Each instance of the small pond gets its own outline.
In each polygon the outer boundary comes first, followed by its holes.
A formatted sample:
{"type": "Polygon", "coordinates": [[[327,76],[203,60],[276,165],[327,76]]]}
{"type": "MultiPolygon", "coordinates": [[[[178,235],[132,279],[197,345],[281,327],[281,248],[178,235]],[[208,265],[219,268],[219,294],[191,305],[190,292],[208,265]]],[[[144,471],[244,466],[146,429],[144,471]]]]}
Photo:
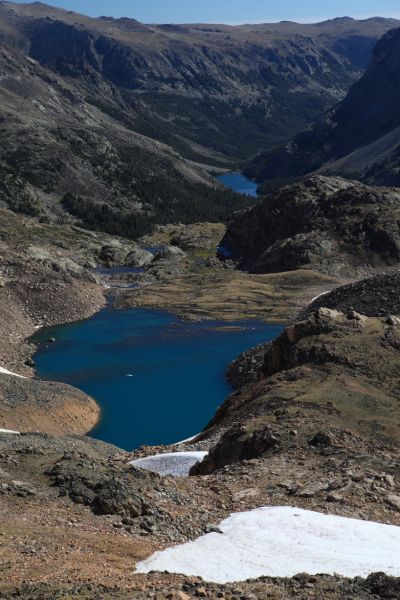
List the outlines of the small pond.
{"type": "Polygon", "coordinates": [[[235,191],[239,193],[254,197],[257,197],[257,190],[258,184],[254,181],[246,177],[240,172],[235,172],[231,173],[227,173],[216,177],[221,183],[235,191]]]}

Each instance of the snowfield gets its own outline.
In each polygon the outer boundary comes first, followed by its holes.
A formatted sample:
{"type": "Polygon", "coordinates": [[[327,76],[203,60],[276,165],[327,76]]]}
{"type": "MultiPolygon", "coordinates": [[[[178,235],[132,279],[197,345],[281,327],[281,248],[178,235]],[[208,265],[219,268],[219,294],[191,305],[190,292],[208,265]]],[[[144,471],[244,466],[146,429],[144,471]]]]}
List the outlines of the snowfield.
{"type": "Polygon", "coordinates": [[[4,368],[0,367],[0,374],[12,375],[13,376],[21,378],[25,378],[26,380],[26,377],[19,375],[4,368]]]}
{"type": "Polygon", "coordinates": [[[310,574],[338,574],[349,577],[366,576],[373,572],[384,572],[389,575],[400,577],[400,527],[318,513],[289,507],[267,507],[248,512],[234,514],[220,524],[222,534],[212,533],[185,544],[159,552],[137,565],[137,573],[147,573],[152,570],[183,574],[189,576],[199,576],[208,581],[222,584],[265,576],[280,577],[290,577],[302,572],[310,574]]]}
{"type": "Polygon", "coordinates": [[[207,452],[177,452],[175,453],[159,454],[131,461],[130,464],[136,467],[157,473],[160,475],[184,476],[188,476],[191,468],[193,466],[207,455],[207,452]]]}

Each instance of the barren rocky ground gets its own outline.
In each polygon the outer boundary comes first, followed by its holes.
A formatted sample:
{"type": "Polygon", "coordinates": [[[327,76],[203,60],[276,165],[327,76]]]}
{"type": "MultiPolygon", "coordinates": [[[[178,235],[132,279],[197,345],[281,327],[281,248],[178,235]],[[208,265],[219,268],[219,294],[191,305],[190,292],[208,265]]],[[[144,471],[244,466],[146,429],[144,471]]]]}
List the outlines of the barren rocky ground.
{"type": "MultiPolygon", "coordinates": [[[[212,257],[223,228],[213,226],[170,226],[141,241],[144,245],[165,246],[165,250],[138,277],[139,291],[120,291],[119,303],[150,297],[152,287],[169,287],[173,279],[195,283],[198,276],[202,294],[206,283],[214,280],[214,302],[217,307],[216,277],[221,273],[221,284],[241,278],[247,283],[259,277],[283,287],[284,293],[271,289],[280,309],[274,315],[293,320],[278,340],[238,359],[229,371],[236,389],[196,441],[177,447],[143,448],[132,454],[86,437],[52,437],[44,434],[0,435],[0,484],[2,520],[1,594],[5,598],[170,598],[180,600],[189,598],[332,598],[397,598],[399,581],[382,575],[371,575],[367,580],[303,575],[287,580],[269,579],[219,586],[196,579],[168,574],[134,575],[135,564],[160,549],[195,538],[215,528],[229,513],[271,505],[286,505],[398,525],[400,521],[398,386],[399,320],[397,316],[398,276],[395,272],[336,290],[320,299],[298,319],[293,315],[319,290],[327,291],[341,282],[311,271],[253,277],[216,263],[212,257]],[[161,477],[129,466],[129,461],[139,456],[187,449],[210,449],[209,457],[186,478],[161,477]],[[297,288],[294,302],[284,310],[285,302],[297,288]],[[313,283],[311,288],[304,288],[304,281],[313,283]]],[[[47,277],[49,254],[58,264],[67,256],[85,269],[79,276],[67,273],[73,286],[94,277],[88,266],[122,263],[140,251],[124,241],[78,231],[83,241],[62,248],[62,240],[71,230],[63,227],[46,232],[47,225],[17,218],[14,235],[5,241],[12,250],[14,266],[24,260],[47,277]],[[21,234],[37,248],[33,253],[18,245],[21,234]],[[47,242],[38,248],[38,236],[45,236],[47,242]]],[[[189,316],[215,315],[211,303],[200,311],[196,301],[187,304],[177,292],[174,308],[189,316]]],[[[220,315],[246,315],[247,309],[267,320],[269,312],[258,309],[255,300],[245,308],[233,297],[229,309],[220,308],[220,315]]],[[[8,228],[16,217],[6,210],[2,215],[8,228]]],[[[89,283],[102,296],[103,288],[94,280],[89,283]]],[[[39,392],[45,394],[47,384],[37,383],[39,392]]],[[[53,307],[51,295],[43,315],[53,307]]],[[[15,385],[4,375],[3,386],[15,385]]],[[[75,431],[66,424],[64,434],[75,431]]],[[[62,312],[54,314],[53,319],[64,317],[62,312]]],[[[14,356],[21,356],[17,343],[14,356]]]]}
{"type": "Polygon", "coordinates": [[[93,400],[78,390],[56,383],[43,383],[33,378],[32,357],[36,347],[28,340],[39,328],[78,320],[89,317],[106,304],[105,289],[98,276],[93,270],[95,266],[122,264],[127,260],[130,265],[142,260],[143,252],[134,244],[120,238],[88,232],[75,227],[42,223],[36,218],[23,217],[5,209],[0,209],[0,242],[1,246],[0,269],[0,366],[27,378],[1,375],[0,390],[0,428],[28,431],[37,430],[55,434],[72,433],[85,433],[92,428],[98,419],[99,411],[93,400]]]}

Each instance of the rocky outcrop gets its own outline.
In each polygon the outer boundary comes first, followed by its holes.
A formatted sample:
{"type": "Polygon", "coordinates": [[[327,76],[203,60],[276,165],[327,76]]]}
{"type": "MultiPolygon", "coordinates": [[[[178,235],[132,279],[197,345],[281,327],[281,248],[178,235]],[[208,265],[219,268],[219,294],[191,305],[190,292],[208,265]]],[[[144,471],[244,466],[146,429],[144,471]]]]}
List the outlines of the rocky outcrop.
{"type": "Polygon", "coordinates": [[[46,473],[59,490],[61,495],[68,495],[73,502],[89,506],[96,515],[116,515],[127,520],[135,519],[146,514],[146,501],[143,492],[143,488],[151,488],[156,480],[149,473],[115,469],[110,472],[105,463],[98,461],[77,462],[75,458],[67,454],[46,473]]]}
{"type": "Polygon", "coordinates": [[[389,324],[396,325],[398,317],[394,315],[400,315],[400,273],[397,271],[393,273],[383,274],[372,277],[347,285],[339,287],[328,293],[318,298],[299,314],[301,317],[305,317],[322,307],[334,308],[348,314],[354,311],[361,313],[368,316],[387,316],[389,324]]]}
{"type": "MultiPolygon", "coordinates": [[[[240,379],[241,387],[225,401],[208,427],[210,434],[218,429],[225,432],[203,461],[192,469],[192,475],[208,474],[238,462],[296,451],[307,454],[317,448],[320,453],[330,453],[351,445],[374,443],[381,439],[386,444],[399,444],[399,435],[391,420],[391,411],[396,410],[398,399],[396,365],[398,360],[400,326],[397,317],[368,317],[353,310],[342,312],[334,308],[322,307],[306,314],[305,319],[287,327],[281,335],[265,349],[262,362],[258,358],[257,381],[251,375],[240,379]]],[[[375,279],[375,287],[379,287],[381,277],[375,279]]],[[[392,286],[396,289],[396,278],[392,278],[392,286]]],[[[340,304],[340,292],[337,298],[340,304]]]]}
{"type": "Polygon", "coordinates": [[[253,382],[257,382],[261,376],[261,370],[263,366],[265,353],[270,344],[266,343],[253,348],[242,354],[229,365],[227,372],[227,377],[232,386],[236,389],[253,382]]]}
{"type": "Polygon", "coordinates": [[[221,438],[219,442],[213,447],[211,452],[200,462],[193,467],[190,472],[191,476],[208,474],[228,465],[241,461],[253,459],[279,448],[281,440],[279,435],[263,423],[264,427],[255,428],[252,421],[248,426],[244,425],[238,426],[228,430],[221,438]]]}
{"type": "Polygon", "coordinates": [[[240,268],[256,273],[279,272],[307,267],[344,277],[354,276],[355,272],[384,265],[398,265],[400,257],[400,232],[397,220],[392,217],[400,207],[400,195],[397,190],[371,187],[341,179],[316,176],[271,194],[256,206],[233,217],[221,244],[238,263],[240,268]]]}
{"type": "Polygon", "coordinates": [[[101,248],[99,255],[99,261],[107,267],[111,268],[120,266],[135,267],[141,268],[142,267],[148,266],[153,262],[154,258],[153,254],[145,250],[134,244],[129,247],[116,240],[113,244],[106,245],[101,248]]]}

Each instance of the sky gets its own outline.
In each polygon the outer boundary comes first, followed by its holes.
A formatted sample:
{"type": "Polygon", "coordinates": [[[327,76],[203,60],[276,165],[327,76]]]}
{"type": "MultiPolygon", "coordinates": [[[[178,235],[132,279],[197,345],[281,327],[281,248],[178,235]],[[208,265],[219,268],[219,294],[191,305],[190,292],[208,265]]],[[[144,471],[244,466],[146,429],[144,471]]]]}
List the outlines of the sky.
{"type": "MultiPolygon", "coordinates": [[[[179,0],[42,0],[49,4],[93,16],[98,16],[131,17],[146,23],[184,23],[193,22],[234,24],[256,22],[271,22],[283,20],[290,20],[304,22],[313,22],[341,16],[351,16],[357,18],[367,18],[373,16],[380,16],[400,18],[400,0],[339,0],[325,2],[321,0],[179,0]]],[[[28,0],[13,0],[20,3],[28,0]]]]}

